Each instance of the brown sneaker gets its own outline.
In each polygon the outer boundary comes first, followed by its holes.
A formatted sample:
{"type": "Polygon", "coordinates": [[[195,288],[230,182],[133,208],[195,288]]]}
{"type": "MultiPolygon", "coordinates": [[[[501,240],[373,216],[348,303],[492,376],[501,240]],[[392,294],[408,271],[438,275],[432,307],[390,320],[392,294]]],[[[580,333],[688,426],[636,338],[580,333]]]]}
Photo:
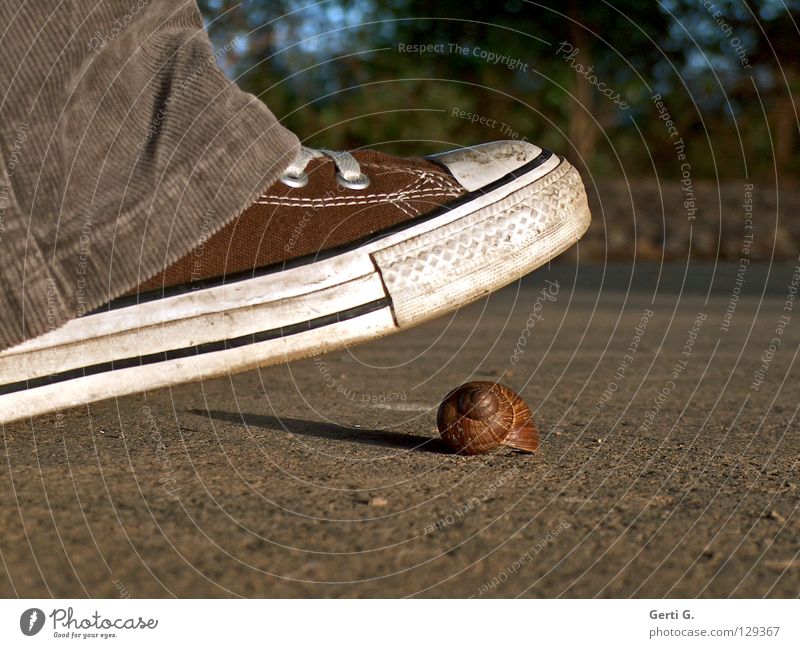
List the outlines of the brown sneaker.
{"type": "Polygon", "coordinates": [[[282,178],[237,219],[141,285],[137,291],[56,330],[0,353],[0,423],[107,398],[255,368],[337,349],[409,327],[451,311],[509,283],[552,259],[577,241],[588,226],[590,217],[585,191],[576,170],[562,158],[529,143],[510,141],[460,149],[423,159],[395,157],[367,150],[350,154],[304,148],[282,178]]]}

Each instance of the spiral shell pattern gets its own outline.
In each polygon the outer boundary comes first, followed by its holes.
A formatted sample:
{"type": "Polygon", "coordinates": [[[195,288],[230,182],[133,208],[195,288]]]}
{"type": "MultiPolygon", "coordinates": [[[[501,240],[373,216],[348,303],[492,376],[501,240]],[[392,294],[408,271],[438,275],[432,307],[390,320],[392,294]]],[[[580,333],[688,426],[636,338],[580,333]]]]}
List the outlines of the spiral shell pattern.
{"type": "Polygon", "coordinates": [[[519,395],[504,385],[486,381],[473,381],[462,385],[449,393],[442,402],[437,413],[437,426],[442,437],[449,447],[461,454],[471,455],[489,452],[504,446],[533,453],[538,447],[538,433],[530,410],[519,395]]]}

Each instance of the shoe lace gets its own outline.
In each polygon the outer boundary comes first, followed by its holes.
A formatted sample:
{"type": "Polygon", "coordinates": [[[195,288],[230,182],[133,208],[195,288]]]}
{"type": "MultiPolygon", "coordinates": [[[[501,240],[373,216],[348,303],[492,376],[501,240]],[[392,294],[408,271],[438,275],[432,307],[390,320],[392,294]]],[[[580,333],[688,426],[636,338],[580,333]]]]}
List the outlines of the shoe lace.
{"type": "Polygon", "coordinates": [[[325,157],[333,161],[336,169],[336,179],[342,186],[352,189],[363,189],[370,185],[370,180],[361,170],[359,163],[351,153],[344,151],[334,151],[323,149],[314,149],[302,145],[296,158],[286,169],[281,179],[284,184],[293,187],[304,187],[309,180],[305,170],[309,162],[314,159],[325,157]]]}

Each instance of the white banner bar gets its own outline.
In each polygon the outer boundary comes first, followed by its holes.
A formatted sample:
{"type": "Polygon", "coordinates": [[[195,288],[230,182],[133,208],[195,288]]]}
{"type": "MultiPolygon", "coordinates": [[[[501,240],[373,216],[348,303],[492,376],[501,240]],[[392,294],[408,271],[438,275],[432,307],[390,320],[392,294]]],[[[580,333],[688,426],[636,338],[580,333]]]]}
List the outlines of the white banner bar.
{"type": "Polygon", "coordinates": [[[4,646],[94,645],[125,646],[199,645],[238,646],[336,646],[380,648],[446,645],[507,648],[513,646],[678,646],[800,646],[800,600],[354,600],[129,600],[0,600],[0,642],[4,646]]]}

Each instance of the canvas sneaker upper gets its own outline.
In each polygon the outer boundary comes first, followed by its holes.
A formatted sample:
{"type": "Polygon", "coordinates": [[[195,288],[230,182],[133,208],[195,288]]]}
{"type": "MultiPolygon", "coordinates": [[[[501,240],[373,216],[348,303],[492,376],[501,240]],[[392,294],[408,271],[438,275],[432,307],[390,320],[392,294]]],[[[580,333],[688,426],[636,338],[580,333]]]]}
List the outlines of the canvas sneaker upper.
{"type": "Polygon", "coordinates": [[[426,159],[399,157],[371,150],[342,153],[312,150],[304,147],[297,159],[287,170],[283,178],[274,184],[253,204],[236,219],[209,237],[196,248],[141,284],[136,291],[142,292],[211,279],[231,277],[366,239],[379,232],[419,217],[466,194],[468,190],[442,166],[426,159]]]}

